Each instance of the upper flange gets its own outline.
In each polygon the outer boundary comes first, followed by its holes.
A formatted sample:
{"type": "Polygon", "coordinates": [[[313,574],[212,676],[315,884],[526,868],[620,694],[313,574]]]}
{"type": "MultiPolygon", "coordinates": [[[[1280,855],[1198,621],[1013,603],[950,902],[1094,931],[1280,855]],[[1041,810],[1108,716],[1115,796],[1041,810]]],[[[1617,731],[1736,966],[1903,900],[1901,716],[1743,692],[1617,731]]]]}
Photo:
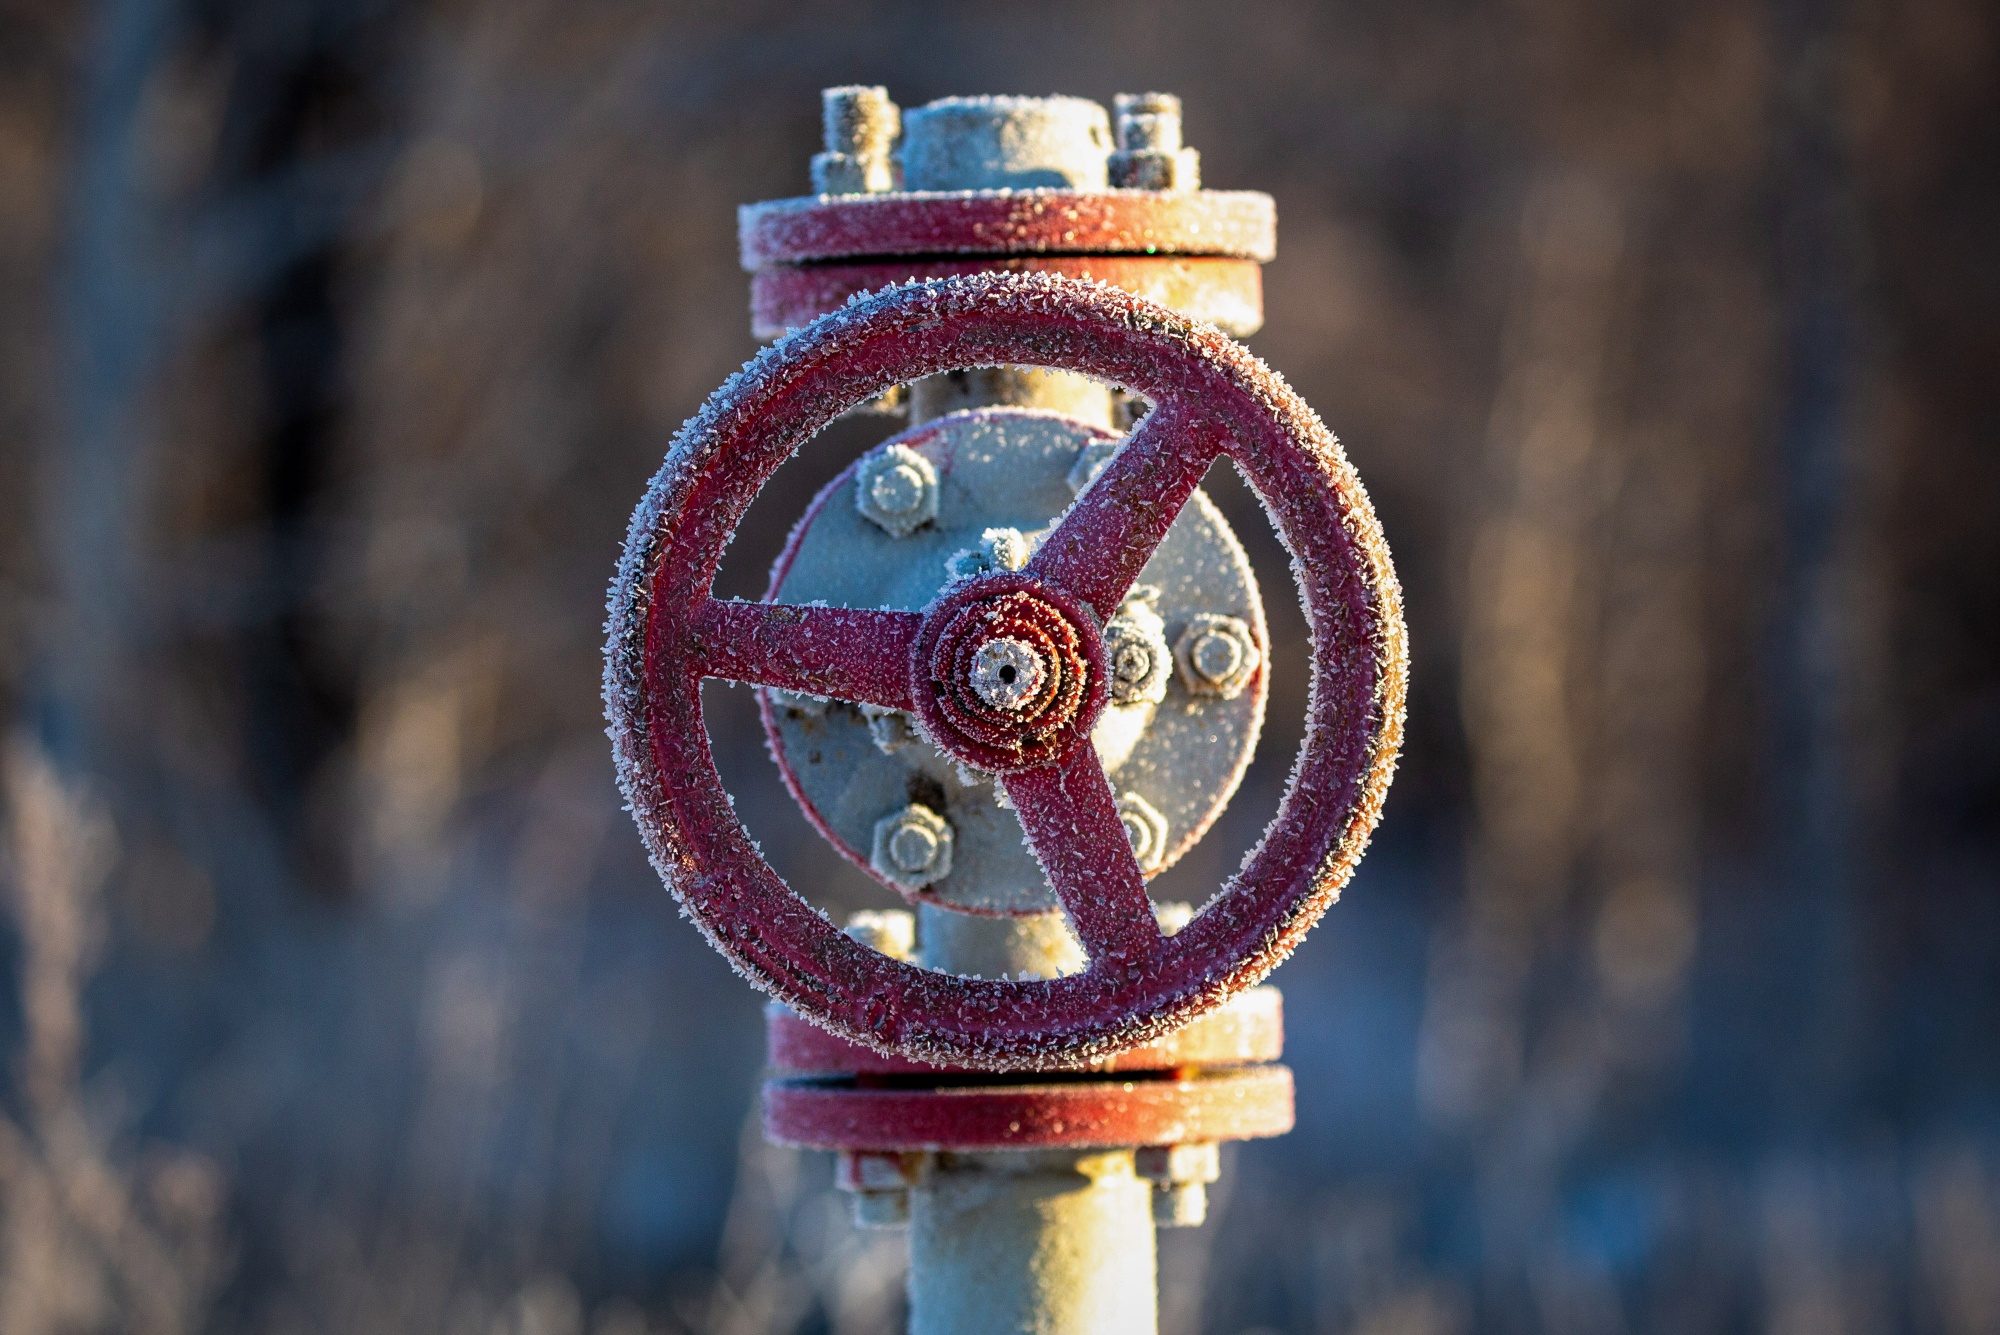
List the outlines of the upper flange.
{"type": "Polygon", "coordinates": [[[1030,190],[921,191],[790,198],[739,207],[739,241],[743,268],[753,272],[768,266],[867,257],[991,254],[1224,256],[1267,262],[1275,256],[1275,205],[1270,195],[1252,191],[1030,190]]]}

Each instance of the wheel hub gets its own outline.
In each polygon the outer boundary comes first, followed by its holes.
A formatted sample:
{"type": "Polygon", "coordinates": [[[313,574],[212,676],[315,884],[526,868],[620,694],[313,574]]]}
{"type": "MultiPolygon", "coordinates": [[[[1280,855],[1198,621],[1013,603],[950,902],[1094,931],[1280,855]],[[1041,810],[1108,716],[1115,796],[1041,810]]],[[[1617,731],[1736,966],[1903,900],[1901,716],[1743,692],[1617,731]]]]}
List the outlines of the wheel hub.
{"type": "Polygon", "coordinates": [[[1002,775],[1058,760],[1090,732],[1105,696],[1101,637],[1086,609],[1062,591],[1026,575],[1001,572],[973,579],[948,592],[928,612],[913,661],[913,690],[919,719],[935,745],[962,765],[1002,775]]]}

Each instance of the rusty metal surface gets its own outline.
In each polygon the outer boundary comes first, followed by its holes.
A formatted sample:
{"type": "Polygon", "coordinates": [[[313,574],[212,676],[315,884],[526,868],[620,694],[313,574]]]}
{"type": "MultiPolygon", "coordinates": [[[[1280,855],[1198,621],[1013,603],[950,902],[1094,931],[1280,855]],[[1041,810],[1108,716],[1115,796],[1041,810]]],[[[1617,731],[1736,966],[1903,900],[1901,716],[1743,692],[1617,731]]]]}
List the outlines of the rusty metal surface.
{"type": "MultiPolygon", "coordinates": [[[[612,595],[605,687],[621,782],[661,876],[715,945],[754,983],[854,1041],[889,1052],[987,1069],[1031,1069],[1146,1043],[1259,981],[1295,947],[1351,875],[1378,818],[1401,737],[1407,659],[1398,588],[1381,533],[1357,477],[1321,421],[1263,363],[1217,331],[1120,290],[1046,275],[985,274],[900,288],[860,300],[761,353],[684,428],[636,514],[612,595]],[[1277,817],[1238,874],[1171,938],[1158,930],[1105,773],[1080,728],[1068,753],[1002,780],[1090,962],[1082,973],[1046,981],[961,978],[918,968],[853,942],[786,886],[756,849],[723,793],[701,720],[700,681],[722,669],[756,684],[821,695],[848,692],[899,710],[942,690],[929,655],[913,653],[900,690],[879,645],[937,643],[942,629],[923,613],[717,603],[708,593],[724,547],[757,490],[791,451],[847,408],[894,385],[955,368],[997,364],[1049,365],[1130,386],[1158,405],[1021,570],[1027,590],[1078,629],[1087,697],[1103,668],[1077,611],[1113,612],[1209,463],[1226,453],[1252,482],[1291,551],[1313,642],[1307,734],[1277,817]],[[754,652],[716,638],[729,627],[764,637],[754,652]]],[[[989,575],[954,588],[937,613],[955,616],[989,575]]]]}
{"type": "Polygon", "coordinates": [[[783,199],[742,206],[738,212],[741,265],[751,272],[773,265],[872,257],[1033,254],[1225,256],[1267,262],[1275,256],[1275,204],[1260,191],[1028,190],[918,191],[783,199]]]}
{"type": "Polygon", "coordinates": [[[1255,333],[1263,324],[1263,294],[1260,264],[1254,259],[1208,256],[1120,254],[1116,255],[998,256],[980,259],[930,257],[802,264],[775,264],[757,269],[750,279],[752,331],[758,339],[773,339],[841,307],[854,295],[896,284],[986,271],[1045,272],[1108,283],[1213,324],[1237,338],[1255,333]]]}
{"type": "Polygon", "coordinates": [[[965,1085],[899,1089],[803,1080],[770,1080],[763,1086],[764,1135],[775,1143],[799,1147],[867,1151],[984,1151],[1018,1149],[1101,1149],[1257,1139],[1286,1134],[1294,1124],[1293,1074],[1283,1065],[1259,1065],[1181,1079],[1095,1080],[1056,1084],[965,1085]]]}
{"type": "MultiPolygon", "coordinates": [[[[1181,1068],[1240,1066],[1275,1061],[1282,1056],[1284,1031],[1281,993],[1276,988],[1266,986],[1249,989],[1170,1034],[1145,1045],[1079,1064],[1078,1069],[1104,1073],[1176,1070],[1181,1068]]],[[[815,1025],[784,1006],[775,1003],[766,1007],[767,1065],[775,1072],[791,1075],[940,1075],[967,1070],[880,1053],[851,1043],[815,1025]]]]}

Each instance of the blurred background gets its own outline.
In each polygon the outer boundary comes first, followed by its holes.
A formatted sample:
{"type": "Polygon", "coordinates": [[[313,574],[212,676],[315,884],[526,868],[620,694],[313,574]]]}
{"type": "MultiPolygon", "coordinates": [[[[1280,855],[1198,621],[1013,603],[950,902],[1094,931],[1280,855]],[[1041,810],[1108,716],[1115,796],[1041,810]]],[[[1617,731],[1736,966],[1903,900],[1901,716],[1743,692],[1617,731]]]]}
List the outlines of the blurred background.
{"type": "MultiPolygon", "coordinates": [[[[825,1158],[763,1148],[750,1118],[762,1046],[757,997],[677,918],[618,803],[597,695],[603,597],[627,517],[680,421],[751,352],[735,205],[805,192],[822,84],[882,82],[905,107],[953,93],[1177,91],[1209,185],[1270,191],[1281,219],[1258,350],[1340,433],[1383,517],[1406,589],[1415,652],[1410,741],[1376,846],[1346,897],[1283,970],[1299,1129],[1232,1152],[1209,1225],[1162,1237],[1163,1320],[1168,1333],[2000,1332],[2000,32],[1980,0],[1781,0],[1061,4],[642,4],[619,0],[8,0],[0,9],[0,885],[0,1330],[525,1335],[859,1334],[900,1329],[902,1240],[849,1227],[825,1158]]],[[[1259,564],[1278,638],[1271,725],[1231,814],[1161,890],[1200,901],[1268,820],[1299,736],[1303,628],[1269,527],[1225,465],[1208,482],[1259,564]]],[[[766,760],[748,691],[711,693],[711,732],[749,825],[793,884],[833,910],[889,902],[813,837],[766,760]]],[[[777,475],[730,553],[721,588],[750,595],[807,496],[885,428],[841,423],[777,475]]]]}

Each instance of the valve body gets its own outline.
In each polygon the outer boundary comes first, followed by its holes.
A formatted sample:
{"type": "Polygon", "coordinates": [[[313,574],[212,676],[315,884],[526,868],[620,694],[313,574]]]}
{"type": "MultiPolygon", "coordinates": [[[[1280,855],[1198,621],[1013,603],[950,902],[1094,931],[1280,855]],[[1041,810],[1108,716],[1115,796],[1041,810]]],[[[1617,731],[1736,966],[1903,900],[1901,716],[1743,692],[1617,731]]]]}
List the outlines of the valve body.
{"type": "MultiPolygon", "coordinates": [[[[910,1229],[911,1329],[919,1335],[1025,1332],[1149,1335],[1156,1328],[1154,1227],[1201,1224],[1221,1142],[1289,1131],[1293,1105],[1278,992],[1261,986],[1167,1036],[1059,1076],[994,1077],[877,1053],[816,1028],[781,1004],[769,1007],[765,1129],[774,1142],[833,1150],[860,1224],[910,1229]]],[[[902,114],[880,89],[827,90],[825,151],[813,162],[817,196],[745,207],[741,231],[756,334],[771,338],[882,285],[989,270],[1046,271],[1118,285],[1242,335],[1262,323],[1259,263],[1271,256],[1274,228],[1268,196],[1200,191],[1197,157],[1180,143],[1179,101],[1156,93],[1120,98],[1116,127],[1098,104],[1070,98],[953,98],[902,114]]],[[[1083,967],[1083,953],[1054,904],[995,780],[955,765],[931,743],[940,727],[976,727],[982,713],[1056,706],[1065,659],[1027,608],[1023,620],[966,629],[966,694],[935,719],[766,691],[765,718],[788,783],[814,822],[848,857],[915,901],[915,913],[859,914],[848,932],[876,949],[950,974],[1055,978],[1083,967]]],[[[1047,526],[1098,474],[1139,405],[1100,382],[1064,372],[1002,366],[930,377],[885,395],[874,408],[908,413],[912,428],[850,469],[815,502],[773,574],[774,601],[920,608],[965,574],[1019,568],[1047,526]]],[[[1146,874],[1157,874],[1199,837],[1232,793],[1254,748],[1265,702],[1265,629],[1255,580],[1225,520],[1196,492],[1126,603],[1103,624],[1111,696],[1091,735],[1119,797],[1119,817],[1146,874]]],[[[1186,906],[1158,904],[1162,931],[1187,921],[1186,906]]]]}

